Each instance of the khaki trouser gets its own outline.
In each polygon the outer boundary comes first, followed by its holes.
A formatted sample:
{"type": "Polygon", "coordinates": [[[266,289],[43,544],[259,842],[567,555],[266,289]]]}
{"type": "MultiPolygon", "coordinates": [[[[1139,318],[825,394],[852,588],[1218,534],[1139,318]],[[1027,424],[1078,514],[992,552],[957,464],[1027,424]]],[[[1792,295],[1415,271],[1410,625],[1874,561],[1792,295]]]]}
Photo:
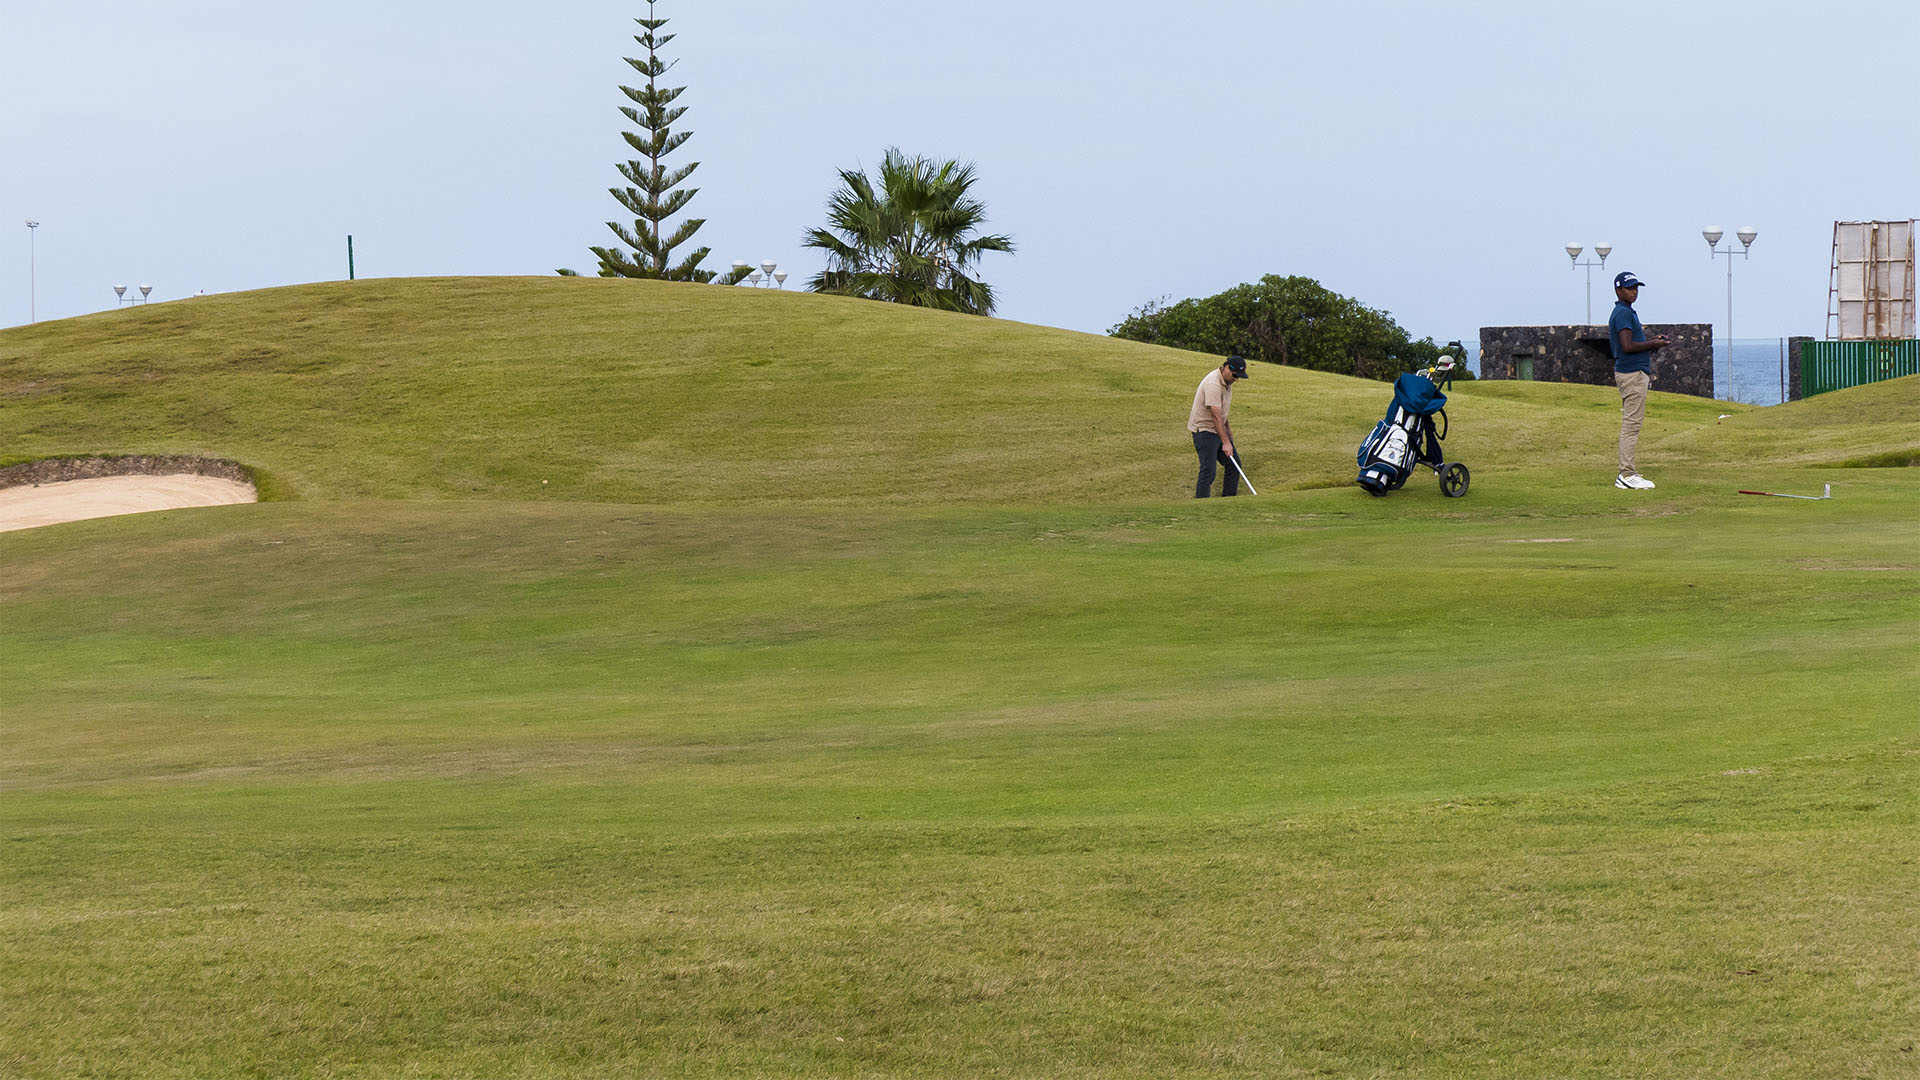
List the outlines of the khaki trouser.
{"type": "Polygon", "coordinates": [[[1638,438],[1642,427],[1645,404],[1650,385],[1650,375],[1645,372],[1616,373],[1616,380],[1622,399],[1622,421],[1618,447],[1620,474],[1628,476],[1637,475],[1635,456],[1638,438]]]}

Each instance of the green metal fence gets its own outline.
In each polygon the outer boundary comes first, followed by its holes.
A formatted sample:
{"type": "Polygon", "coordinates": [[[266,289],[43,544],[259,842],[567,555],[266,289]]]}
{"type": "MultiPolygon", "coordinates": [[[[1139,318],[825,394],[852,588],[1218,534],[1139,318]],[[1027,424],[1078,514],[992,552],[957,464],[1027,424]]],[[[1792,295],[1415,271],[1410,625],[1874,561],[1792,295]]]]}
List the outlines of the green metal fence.
{"type": "Polygon", "coordinates": [[[1803,398],[1817,394],[1920,373],[1920,340],[1875,340],[1871,341],[1810,341],[1801,343],[1801,385],[1803,398]]]}

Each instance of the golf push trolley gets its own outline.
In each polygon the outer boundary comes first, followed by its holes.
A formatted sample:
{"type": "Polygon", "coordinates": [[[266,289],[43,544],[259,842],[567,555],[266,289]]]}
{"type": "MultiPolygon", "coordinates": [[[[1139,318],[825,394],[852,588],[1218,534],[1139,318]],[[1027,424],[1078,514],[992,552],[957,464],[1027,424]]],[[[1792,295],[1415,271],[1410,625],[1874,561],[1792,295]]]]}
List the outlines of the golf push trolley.
{"type": "Polygon", "coordinates": [[[1466,495],[1471,477],[1466,465],[1444,460],[1442,446],[1448,430],[1445,393],[1460,362],[1457,353],[1463,351],[1456,341],[1430,367],[1400,375],[1394,383],[1394,404],[1358,449],[1356,483],[1377,498],[1402,486],[1418,464],[1434,470],[1443,494],[1451,499],[1466,495]]]}

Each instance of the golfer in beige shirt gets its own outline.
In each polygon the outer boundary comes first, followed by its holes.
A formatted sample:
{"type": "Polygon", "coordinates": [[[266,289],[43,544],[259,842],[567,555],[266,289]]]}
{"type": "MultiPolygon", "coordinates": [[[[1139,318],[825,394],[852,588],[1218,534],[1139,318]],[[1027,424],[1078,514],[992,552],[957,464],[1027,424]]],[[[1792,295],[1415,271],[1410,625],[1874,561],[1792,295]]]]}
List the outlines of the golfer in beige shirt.
{"type": "Polygon", "coordinates": [[[1199,469],[1195,492],[1195,498],[1209,498],[1216,469],[1222,472],[1222,497],[1230,497],[1238,495],[1239,475],[1233,460],[1236,451],[1228,418],[1233,384],[1248,377],[1246,361],[1238,356],[1231,356],[1201,381],[1195,395],[1187,426],[1199,459],[1199,469]]]}

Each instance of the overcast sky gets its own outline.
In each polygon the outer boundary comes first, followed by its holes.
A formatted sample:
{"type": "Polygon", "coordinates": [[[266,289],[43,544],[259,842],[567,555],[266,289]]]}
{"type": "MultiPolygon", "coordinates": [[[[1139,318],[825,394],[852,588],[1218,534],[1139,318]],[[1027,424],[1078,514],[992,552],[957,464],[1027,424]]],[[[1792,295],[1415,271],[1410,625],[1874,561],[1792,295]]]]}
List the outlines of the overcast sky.
{"type": "MultiPolygon", "coordinates": [[[[1725,0],[1625,6],[1540,0],[1450,3],[1136,2],[662,2],[689,143],[709,268],[774,258],[801,283],[822,265],[799,245],[845,167],[874,166],[886,147],[977,162],[993,230],[1012,234],[1020,250],[984,263],[1006,318],[1101,333],[1147,299],[1205,295],[1267,273],[1304,275],[1391,313],[1416,336],[1472,339],[1480,326],[1585,321],[1588,271],[1570,269],[1564,243],[1610,241],[1615,251],[1591,288],[1594,319],[1605,321],[1613,272],[1632,269],[1648,283],[1638,305],[1648,322],[1704,321],[1727,333],[1727,260],[1709,257],[1701,227],[1758,228],[1751,258],[1733,265],[1734,333],[1740,338],[1823,332],[1833,221],[1920,216],[1920,2],[1725,0]]],[[[345,277],[349,233],[360,277],[546,274],[563,265],[593,272],[589,245],[609,243],[625,118],[618,113],[641,2],[354,0],[302,5],[214,0],[100,6],[55,0],[0,0],[0,326],[44,320],[113,307],[112,284],[151,282],[155,300],[345,277]]]]}

